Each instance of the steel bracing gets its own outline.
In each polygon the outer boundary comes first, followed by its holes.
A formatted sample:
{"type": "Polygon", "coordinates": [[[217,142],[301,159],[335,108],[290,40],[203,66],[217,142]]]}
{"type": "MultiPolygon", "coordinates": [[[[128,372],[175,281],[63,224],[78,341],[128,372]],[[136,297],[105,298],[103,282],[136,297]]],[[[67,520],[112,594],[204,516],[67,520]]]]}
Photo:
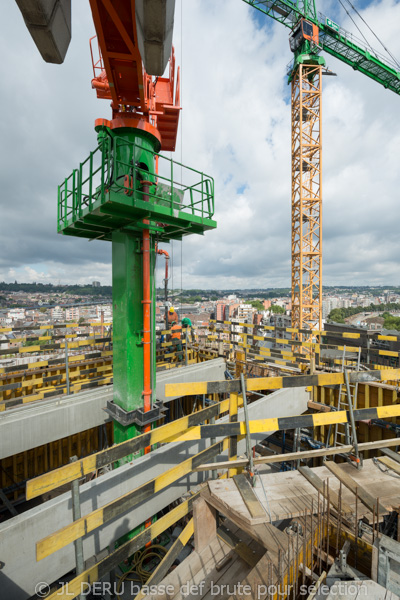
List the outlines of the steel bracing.
{"type": "MultiPolygon", "coordinates": [[[[321,175],[321,84],[322,66],[314,64],[300,64],[293,75],[292,84],[292,326],[299,329],[320,330],[322,326],[322,240],[321,215],[322,210],[321,175]]],[[[305,333],[299,336],[305,341],[311,341],[312,336],[305,333]]]]}

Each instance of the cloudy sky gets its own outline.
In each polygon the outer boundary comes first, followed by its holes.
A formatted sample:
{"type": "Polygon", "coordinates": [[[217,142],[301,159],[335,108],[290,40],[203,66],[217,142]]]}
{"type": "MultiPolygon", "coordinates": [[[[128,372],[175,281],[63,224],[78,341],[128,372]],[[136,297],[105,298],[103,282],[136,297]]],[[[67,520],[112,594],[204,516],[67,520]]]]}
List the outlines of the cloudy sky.
{"type": "MultiPolygon", "coordinates": [[[[240,0],[176,0],[174,43],[178,62],[182,67],[182,119],[175,159],[215,177],[217,230],[168,245],[173,258],[174,287],[199,288],[242,288],[290,286],[290,97],[284,72],[291,58],[288,42],[288,29],[260,14],[240,0]]],[[[96,147],[96,137],[93,127],[94,119],[111,115],[107,101],[98,100],[90,85],[91,67],[88,38],[94,34],[88,0],[73,1],[73,37],[64,65],[44,64],[31,39],[16,5],[12,1],[2,8],[2,27],[0,37],[1,108],[0,215],[0,280],[84,283],[96,279],[111,284],[111,243],[59,236],[56,232],[57,185],[96,147]]],[[[338,76],[323,79],[323,281],[325,285],[400,285],[399,187],[400,98],[328,55],[327,64],[338,76]]],[[[395,56],[400,57],[400,1],[355,2],[366,20],[395,56]]],[[[337,2],[324,1],[317,8],[360,37],[349,17],[337,2]]],[[[382,51],[378,41],[369,34],[370,44],[382,51]]],[[[161,267],[156,282],[161,284],[161,267]]]]}

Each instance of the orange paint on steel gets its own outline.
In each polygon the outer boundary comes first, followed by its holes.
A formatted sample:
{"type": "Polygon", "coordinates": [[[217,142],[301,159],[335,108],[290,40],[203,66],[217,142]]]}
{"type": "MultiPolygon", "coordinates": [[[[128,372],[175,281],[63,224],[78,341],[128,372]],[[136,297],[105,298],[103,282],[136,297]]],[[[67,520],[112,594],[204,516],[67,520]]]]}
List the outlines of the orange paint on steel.
{"type": "Polygon", "coordinates": [[[159,249],[156,244],[156,250],[157,254],[164,255],[166,260],[165,261],[165,281],[169,280],[168,279],[168,262],[170,257],[168,252],[166,250],[160,249],[159,249]]]}
{"type": "MultiPolygon", "coordinates": [[[[151,385],[151,291],[150,264],[150,233],[148,229],[144,229],[142,238],[143,242],[142,252],[143,254],[143,298],[142,302],[143,306],[143,388],[144,412],[148,412],[151,408],[151,396],[152,392],[151,385]]],[[[148,195],[151,182],[142,180],[141,184],[143,193],[143,201],[149,201],[148,195]]],[[[146,425],[143,431],[147,432],[150,431],[150,425],[146,425]]],[[[150,453],[150,447],[145,447],[145,454],[150,453]]],[[[143,220],[144,224],[148,224],[149,220],[143,220]]]]}
{"type": "Polygon", "coordinates": [[[175,79],[175,56],[172,48],[169,67],[169,76],[154,78],[147,73],[143,65],[138,46],[135,10],[135,3],[128,0],[90,0],[94,24],[97,33],[98,49],[98,57],[94,56],[93,47],[95,38],[91,38],[90,45],[93,70],[92,87],[96,90],[97,98],[110,100],[114,117],[122,117],[127,127],[137,127],[130,115],[135,114],[138,122],[142,120],[153,127],[159,140],[163,150],[170,151],[175,150],[180,110],[180,79],[179,68],[175,79]]]}

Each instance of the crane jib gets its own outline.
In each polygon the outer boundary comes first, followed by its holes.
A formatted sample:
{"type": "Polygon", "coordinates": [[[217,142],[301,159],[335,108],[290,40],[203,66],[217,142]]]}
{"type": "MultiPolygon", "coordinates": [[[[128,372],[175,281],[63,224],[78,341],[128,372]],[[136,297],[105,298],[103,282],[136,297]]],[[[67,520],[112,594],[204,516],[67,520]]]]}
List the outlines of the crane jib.
{"type": "Polygon", "coordinates": [[[312,6],[303,2],[295,4],[287,0],[242,0],[261,12],[293,30],[298,26],[299,20],[305,18],[319,28],[319,44],[321,49],[331,55],[395,93],[400,95],[400,67],[392,60],[387,58],[374,49],[358,39],[352,34],[321,13],[312,14],[312,6]]]}

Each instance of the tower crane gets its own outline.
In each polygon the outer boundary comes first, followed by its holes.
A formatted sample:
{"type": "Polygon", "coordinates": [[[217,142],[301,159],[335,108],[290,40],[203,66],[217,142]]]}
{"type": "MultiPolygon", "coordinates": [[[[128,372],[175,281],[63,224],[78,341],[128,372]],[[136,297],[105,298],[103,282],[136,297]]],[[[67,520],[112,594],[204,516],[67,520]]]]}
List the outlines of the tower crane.
{"type": "Polygon", "coordinates": [[[295,3],[288,0],[242,0],[290,29],[289,42],[295,57],[289,67],[288,74],[291,85],[291,145],[292,201],[291,254],[292,260],[291,277],[292,327],[300,330],[296,336],[299,341],[312,342],[313,332],[322,330],[322,230],[321,217],[322,213],[321,124],[321,108],[322,74],[326,72],[325,59],[321,54],[322,50],[340,60],[395,93],[400,95],[400,65],[395,61],[389,61],[366,44],[362,43],[332,20],[317,11],[315,0],[301,0],[295,3]]]}
{"type": "MultiPolygon", "coordinates": [[[[113,370],[113,401],[108,403],[106,409],[114,421],[114,442],[118,443],[150,430],[154,423],[164,418],[162,403],[156,401],[155,286],[154,272],[156,253],[163,253],[156,244],[214,228],[214,184],[212,178],[197,170],[175,162],[158,152],[175,150],[180,110],[179,68],[175,75],[175,60],[173,47],[169,62],[169,77],[162,77],[165,65],[163,59],[152,61],[158,71],[151,75],[146,72],[142,59],[146,53],[154,59],[154,24],[162,12],[173,15],[174,0],[146,2],[142,0],[89,0],[97,37],[90,40],[93,69],[92,85],[99,98],[111,101],[111,119],[102,118],[95,120],[98,145],[60,185],[58,191],[58,231],[63,234],[112,242],[113,330],[114,337],[113,370]],[[147,45],[139,34],[146,28],[145,10],[150,12],[146,23],[150,31],[147,45]]],[[[171,27],[167,33],[167,39],[172,37],[171,27]]],[[[126,456],[124,462],[130,461],[132,457],[126,456]]]]}

